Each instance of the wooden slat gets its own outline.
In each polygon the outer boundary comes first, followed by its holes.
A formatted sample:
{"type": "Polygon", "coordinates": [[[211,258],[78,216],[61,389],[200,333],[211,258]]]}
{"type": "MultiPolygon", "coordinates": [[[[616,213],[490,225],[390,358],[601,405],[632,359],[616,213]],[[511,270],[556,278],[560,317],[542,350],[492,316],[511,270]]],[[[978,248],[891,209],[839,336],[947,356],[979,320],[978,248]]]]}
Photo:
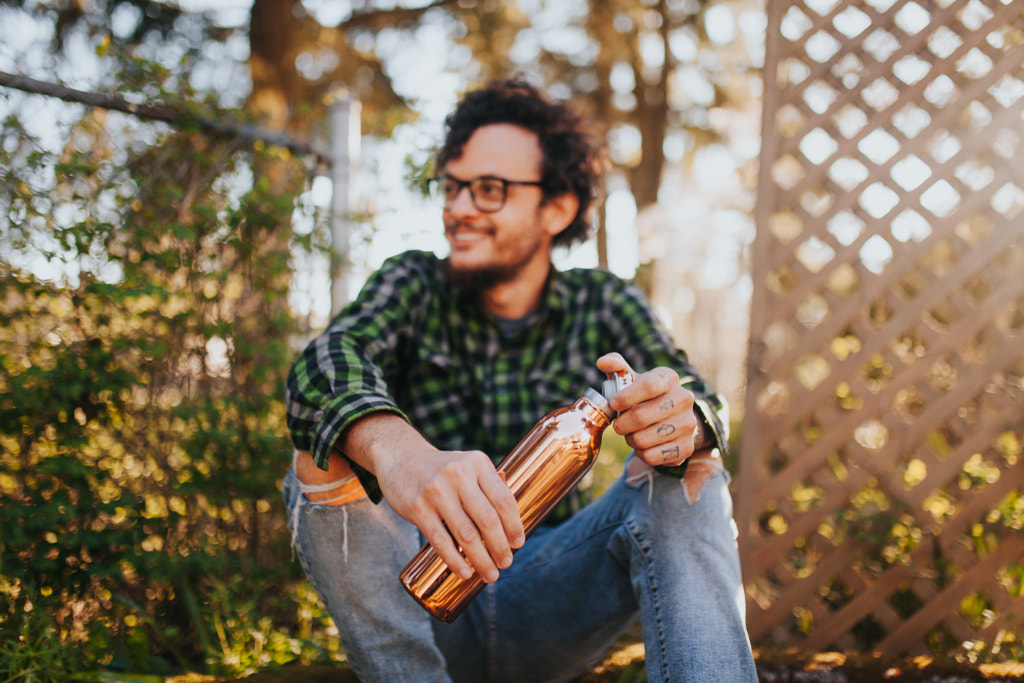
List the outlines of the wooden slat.
{"type": "MultiPolygon", "coordinates": [[[[993,259],[1024,236],[1024,228],[1013,227],[1007,222],[997,238],[989,240],[981,247],[972,251],[952,270],[904,309],[875,334],[866,335],[860,351],[851,354],[846,360],[837,362],[830,382],[823,382],[807,393],[806,399],[811,406],[819,405],[825,398],[825,394],[838,383],[851,381],[865,360],[886,347],[892,338],[920,318],[920,309],[928,309],[952,296],[952,290],[987,267],[993,259]]],[[[849,326],[868,301],[856,299],[834,312],[828,324],[822,323],[823,333],[812,330],[800,337],[814,348],[824,347],[839,335],[844,326],[849,326]]],[[[1008,303],[1013,296],[1024,291],[1024,281],[1006,280],[997,301],[1008,303]]],[[[779,370],[791,373],[800,348],[774,361],[779,370]]],[[[782,431],[793,426],[789,422],[780,420],[773,423],[764,436],[773,441],[780,437],[782,431]]],[[[928,250],[923,248],[913,253],[920,256],[928,250]]],[[[957,344],[958,340],[950,339],[949,346],[957,344]]],[[[917,261],[907,257],[904,262],[917,261]]]]}
{"type": "MultiPolygon", "coordinates": [[[[902,196],[897,204],[884,217],[877,219],[866,215],[857,206],[858,196],[878,180],[888,180],[888,173],[899,159],[895,156],[877,170],[878,175],[870,176],[849,192],[842,194],[842,199],[816,224],[820,227],[833,216],[844,211],[851,211],[864,221],[865,231],[848,246],[836,248],[837,258],[816,273],[808,273],[799,261],[790,264],[799,269],[805,276],[800,285],[788,291],[780,298],[779,311],[790,317],[803,302],[830,276],[841,266],[859,259],[858,253],[868,239],[875,235],[884,234],[892,221],[886,217],[899,215],[904,209],[913,208],[926,215],[931,214],[919,206],[921,197],[930,187],[930,183],[925,183],[902,196]]],[[[948,226],[952,228],[988,204],[992,197],[984,193],[968,193],[967,197],[953,214],[943,219],[933,218],[931,224],[934,236],[936,227],[948,226]]],[[[971,156],[962,150],[945,162],[931,167],[938,174],[944,175],[946,180],[956,182],[953,172],[971,156]]],[[[1004,182],[1019,179],[1024,172],[1011,160],[1004,160],[996,170],[1000,171],[1004,182]]],[[[1024,108],[1024,101],[1018,101],[1014,108],[1000,115],[1001,120],[1019,122],[1024,108]]],[[[989,138],[990,143],[1000,134],[1000,129],[993,124],[987,132],[979,135],[989,138]]],[[[930,238],[918,244],[916,249],[907,249],[911,253],[926,251],[926,246],[935,244],[930,238]]],[[[804,215],[804,223],[810,223],[818,219],[804,215]]],[[[812,232],[808,237],[821,234],[812,232]]],[[[1020,52],[1024,59],[1024,49],[1020,52]]],[[[904,259],[912,258],[905,254],[904,259]]]]}
{"type": "MultiPolygon", "coordinates": [[[[944,420],[951,412],[955,412],[961,398],[958,394],[949,394],[929,407],[922,415],[919,423],[907,430],[902,441],[891,441],[871,457],[872,461],[880,463],[878,467],[883,467],[904,448],[923,440],[927,435],[927,430],[931,424],[944,420]]],[[[817,526],[817,520],[808,516],[790,522],[788,531],[784,534],[769,539],[751,559],[755,566],[763,566],[769,557],[776,556],[793,543],[796,538],[800,538],[809,533],[817,526]]],[[[1024,356],[1024,347],[1008,344],[999,355],[991,360],[987,367],[987,371],[979,372],[972,380],[971,384],[964,383],[965,394],[971,395],[983,389],[988,382],[994,368],[1001,367],[1019,357],[1024,356]]],[[[841,500],[849,488],[837,488],[835,494],[828,497],[829,502],[819,507],[819,512],[827,514],[833,512],[841,506],[841,500]]],[[[862,478],[850,479],[856,482],[863,482],[872,471],[867,470],[862,478]]],[[[840,429],[835,433],[843,433],[840,429]]]]}
{"type": "Polygon", "coordinates": [[[941,620],[950,612],[956,609],[961,601],[977,588],[979,584],[990,582],[996,571],[1007,563],[1024,555],[1024,538],[1017,536],[1008,536],[994,552],[982,558],[965,572],[960,579],[952,584],[939,595],[895,630],[880,644],[879,649],[883,651],[903,653],[925,631],[941,620]]]}
{"type": "Polygon", "coordinates": [[[1024,10],[1008,0],[898,1],[887,5],[865,0],[840,1],[821,16],[810,8],[811,0],[768,3],[762,147],[752,274],[754,280],[746,405],[736,503],[744,574],[750,593],[748,620],[751,639],[801,647],[856,646],[893,653],[926,651],[928,630],[941,627],[958,639],[992,643],[1005,630],[1024,631],[1021,601],[995,582],[998,570],[1024,556],[1024,538],[986,518],[992,508],[1024,482],[1024,456],[1008,460],[998,455],[997,442],[1007,431],[1024,442],[1024,324],[1024,167],[1017,163],[1024,150],[1024,95],[1024,27],[1024,10]],[[859,529],[900,519],[926,535],[924,542],[895,564],[872,556],[880,547],[851,536],[842,544],[820,535],[823,520],[859,529]],[[978,452],[999,476],[993,483],[961,491],[965,463],[978,452]],[[914,211],[930,224],[926,237],[898,241],[890,224],[904,210],[914,211]],[[927,166],[928,178],[908,191],[893,181],[892,172],[911,155],[927,166]],[[828,158],[814,165],[799,151],[807,134],[820,128],[833,139],[828,158]],[[887,241],[892,253],[882,272],[870,271],[861,251],[876,235],[887,241]],[[880,63],[864,50],[865,39],[883,26],[898,43],[880,63]],[[992,610],[991,620],[977,624],[958,612],[964,596],[983,595],[992,610]],[[792,6],[804,13],[812,27],[793,41],[780,35],[781,19],[792,6]],[[873,24],[856,36],[848,37],[836,27],[848,7],[858,7],[873,24]],[[959,195],[937,216],[922,205],[940,179],[959,195]],[[884,217],[865,205],[864,192],[880,181],[895,197],[884,217]],[[904,86],[892,72],[908,56],[928,63],[925,77],[904,86]],[[875,163],[867,142],[875,131],[884,131],[899,144],[895,154],[875,163]],[[878,106],[866,100],[863,88],[882,78],[897,88],[895,100],[878,106]],[[832,36],[840,48],[832,58],[818,62],[807,53],[818,31],[832,36]],[[847,213],[862,223],[862,233],[842,240],[829,231],[829,220],[847,213]],[[828,173],[838,159],[860,163],[868,176],[852,183],[828,173]],[[940,26],[953,30],[961,42],[941,57],[929,45],[940,26]],[[930,122],[920,131],[909,130],[894,117],[912,103],[930,122]],[[996,552],[985,556],[975,551],[970,533],[978,523],[996,540],[996,552]],[[814,238],[831,250],[824,261],[801,263],[797,251],[814,238]],[[944,74],[957,94],[947,101],[925,101],[924,94],[944,74]],[[837,63],[852,56],[862,65],[855,88],[846,88],[837,63]],[[840,134],[836,121],[853,106],[865,115],[866,125],[840,134]],[[898,27],[905,11],[927,12],[928,25],[911,34],[898,27]],[[820,109],[804,95],[813,83],[833,89],[834,98],[820,109]],[[857,442],[857,431],[874,423],[887,433],[875,447],[857,442]],[[826,586],[838,581],[855,591],[838,605],[822,598],[826,586]],[[805,325],[796,315],[812,298],[825,306],[823,317],[805,325]],[[857,641],[854,627],[870,618],[882,635],[874,642],[857,641]],[[796,166],[795,182],[778,183],[773,171],[781,158],[796,166]],[[797,228],[779,239],[770,231],[774,218],[789,215],[797,228]],[[819,375],[805,387],[795,373],[816,356],[819,375]],[[831,351],[832,343],[848,334],[860,344],[840,358],[831,351]],[[960,145],[940,161],[932,152],[940,134],[960,145]],[[953,514],[936,516],[927,506],[940,493],[953,507],[953,514]],[[770,385],[783,399],[762,416],[757,410],[770,385]],[[923,478],[910,487],[904,475],[913,459],[924,464],[923,478]],[[809,507],[790,498],[800,485],[817,487],[809,507]],[[854,289],[832,289],[829,279],[853,272],[854,289]],[[793,621],[795,613],[810,614],[812,629],[803,637],[793,621]],[[888,500],[888,510],[874,510],[863,496],[873,491],[888,500]],[[759,525],[771,513],[786,526],[779,534],[759,525]],[[808,75],[796,84],[780,66],[804,68],[808,75]],[[976,29],[966,30],[959,17],[979,9],[976,29]],[[962,168],[984,169],[985,178],[957,177],[962,168]],[[874,357],[882,360],[878,377],[866,375],[874,357]],[[985,62],[972,74],[962,68],[974,57],[985,62]],[[899,347],[901,339],[910,339],[924,355],[899,347]],[[1001,187],[1018,193],[1004,209],[1001,187]],[[988,121],[971,117],[971,107],[984,107],[988,121]],[[896,602],[902,588],[912,592],[914,602],[896,602]],[[784,131],[774,123],[783,110],[790,119],[784,131]],[[848,403],[837,402],[838,386],[847,386],[848,403]],[[987,230],[964,232],[970,225],[987,225],[987,230]],[[837,457],[845,473],[830,468],[837,457]]]}
{"type": "MultiPolygon", "coordinates": [[[[849,104],[863,109],[868,106],[857,104],[861,91],[848,89],[822,113],[808,112],[804,103],[800,98],[794,97],[784,102],[795,106],[808,113],[804,129],[793,136],[793,140],[798,140],[817,127],[829,127],[829,120],[849,104]]],[[[1013,16],[1013,8],[1008,6],[1003,12],[994,16],[976,31],[962,37],[965,41],[948,56],[935,62],[935,67],[952,66],[965,57],[971,49],[986,44],[986,35],[1004,26],[1007,18],[1013,16]]],[[[890,74],[893,66],[901,58],[924,51],[923,43],[930,32],[922,31],[912,44],[904,46],[882,63],[875,63],[864,74],[862,81],[868,83],[890,74]]],[[[934,113],[934,106],[922,100],[923,94],[929,84],[929,80],[925,78],[910,86],[904,86],[903,96],[876,114],[880,120],[888,120],[909,101],[922,105],[930,114],[934,113]]],[[[876,129],[867,126],[856,135],[846,140],[846,145],[821,165],[841,156],[848,156],[865,137],[876,129]]],[[[968,98],[975,99],[997,79],[978,79],[964,95],[968,98]]],[[[958,5],[952,5],[934,18],[941,22],[943,17],[954,14],[968,3],[963,2],[958,5]]],[[[782,145],[779,150],[783,154],[797,152],[798,144],[790,146],[782,145]]],[[[1013,64],[1019,55],[1016,49],[1004,57],[1013,64]]],[[[939,117],[948,117],[948,108],[944,108],[939,117]]],[[[804,82],[814,82],[815,78],[813,73],[804,82]]],[[[993,68],[994,75],[998,77],[1002,73],[993,68]]],[[[933,121],[933,125],[940,128],[945,126],[933,121]]],[[[828,63],[822,67],[831,68],[832,64],[828,63]]],[[[898,137],[905,138],[901,133],[898,137]]]]}

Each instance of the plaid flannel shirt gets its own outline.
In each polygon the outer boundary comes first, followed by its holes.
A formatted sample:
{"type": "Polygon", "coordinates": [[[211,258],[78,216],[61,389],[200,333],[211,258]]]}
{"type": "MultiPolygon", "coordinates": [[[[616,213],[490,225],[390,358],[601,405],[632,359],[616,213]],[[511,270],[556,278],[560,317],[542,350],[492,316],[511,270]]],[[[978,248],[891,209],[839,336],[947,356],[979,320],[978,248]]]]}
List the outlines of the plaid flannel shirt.
{"type": "MultiPolygon", "coordinates": [[[[403,417],[441,450],[482,450],[498,465],[542,415],[573,402],[588,387],[600,388],[605,377],[593,364],[602,354],[617,350],[638,373],[665,365],[677,371],[684,386],[695,394],[698,406],[722,451],[726,446],[726,408],[721,398],[702,380],[682,350],[677,350],[640,289],[608,272],[594,269],[552,270],[540,304],[514,333],[507,337],[496,319],[483,307],[477,292],[449,285],[443,262],[431,253],[411,251],[391,258],[372,276],[357,297],[305,349],[292,368],[287,383],[287,421],[296,449],[310,451],[319,467],[326,467],[328,456],[346,429],[361,417],[377,411],[390,411],[403,417]]],[[[352,463],[371,500],[378,503],[382,496],[375,476],[352,463]]],[[[583,502],[576,491],[552,517],[564,518],[583,502]]],[[[668,472],[681,476],[683,468],[668,468],[668,472]]]]}

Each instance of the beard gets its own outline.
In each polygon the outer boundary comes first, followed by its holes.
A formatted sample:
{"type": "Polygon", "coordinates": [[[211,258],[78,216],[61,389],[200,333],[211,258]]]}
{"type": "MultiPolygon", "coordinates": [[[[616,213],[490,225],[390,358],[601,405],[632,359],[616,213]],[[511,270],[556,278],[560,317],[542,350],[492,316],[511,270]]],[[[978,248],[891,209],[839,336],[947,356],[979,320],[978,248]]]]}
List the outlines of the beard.
{"type": "Polygon", "coordinates": [[[522,265],[518,263],[514,264],[498,264],[473,267],[463,267],[457,268],[453,266],[450,259],[445,259],[445,269],[449,280],[456,288],[470,289],[478,291],[484,291],[513,280],[521,270],[522,265]]]}
{"type": "Polygon", "coordinates": [[[543,246],[537,242],[519,244],[505,252],[503,260],[475,265],[454,265],[451,256],[445,260],[445,270],[452,285],[458,288],[470,289],[480,292],[513,281],[543,246]]]}

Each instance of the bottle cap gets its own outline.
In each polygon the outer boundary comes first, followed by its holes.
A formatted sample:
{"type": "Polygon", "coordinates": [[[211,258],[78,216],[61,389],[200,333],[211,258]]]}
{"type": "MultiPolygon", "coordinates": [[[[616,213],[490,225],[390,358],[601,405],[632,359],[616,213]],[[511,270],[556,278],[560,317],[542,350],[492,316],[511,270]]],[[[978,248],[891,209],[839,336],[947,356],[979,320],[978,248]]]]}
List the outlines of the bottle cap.
{"type": "Polygon", "coordinates": [[[625,370],[612,373],[607,373],[608,378],[603,383],[602,392],[598,392],[592,389],[587,389],[584,396],[603,412],[610,419],[614,419],[617,415],[615,411],[611,409],[609,401],[614,395],[627,386],[633,383],[635,377],[632,372],[625,370]]]}
{"type": "Polygon", "coordinates": [[[612,397],[635,380],[635,375],[628,370],[621,370],[613,373],[606,373],[608,378],[603,382],[602,393],[609,401],[612,397]]]}
{"type": "Polygon", "coordinates": [[[608,401],[602,393],[592,388],[587,387],[584,392],[582,397],[604,413],[609,420],[615,419],[616,413],[612,410],[608,401]]]}

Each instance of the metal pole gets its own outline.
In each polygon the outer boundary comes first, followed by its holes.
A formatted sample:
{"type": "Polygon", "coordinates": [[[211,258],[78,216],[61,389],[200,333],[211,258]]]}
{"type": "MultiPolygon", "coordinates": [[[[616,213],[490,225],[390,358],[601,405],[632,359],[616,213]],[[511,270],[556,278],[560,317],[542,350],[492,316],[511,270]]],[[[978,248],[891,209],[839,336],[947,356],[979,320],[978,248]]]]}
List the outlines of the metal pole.
{"type": "Polygon", "coordinates": [[[329,115],[332,192],[331,217],[333,257],[331,268],[331,316],[336,315],[348,301],[348,273],[350,269],[350,242],[353,199],[354,194],[352,184],[360,158],[361,126],[361,103],[346,94],[341,94],[329,105],[329,115]]]}

